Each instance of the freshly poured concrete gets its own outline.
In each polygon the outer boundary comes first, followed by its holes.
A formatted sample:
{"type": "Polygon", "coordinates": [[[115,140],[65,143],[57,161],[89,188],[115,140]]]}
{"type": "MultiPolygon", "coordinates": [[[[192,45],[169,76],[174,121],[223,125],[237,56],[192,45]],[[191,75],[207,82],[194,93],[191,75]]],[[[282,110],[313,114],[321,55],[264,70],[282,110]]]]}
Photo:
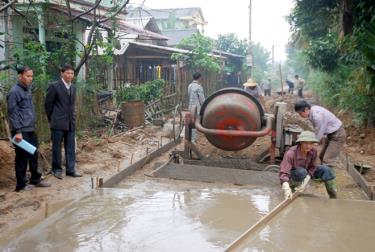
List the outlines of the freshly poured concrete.
{"type": "Polygon", "coordinates": [[[246,229],[267,213],[282,200],[279,187],[271,189],[263,187],[239,186],[228,184],[216,184],[180,181],[175,181],[167,179],[135,180],[131,179],[122,183],[121,188],[100,190],[59,213],[52,216],[24,234],[7,246],[8,251],[145,251],[221,251],[246,229]]]}
{"type": "Polygon", "coordinates": [[[162,178],[171,178],[181,180],[193,181],[210,182],[214,182],[229,183],[239,185],[244,185],[263,186],[280,188],[280,181],[278,177],[278,173],[273,172],[237,169],[224,168],[196,165],[190,165],[186,164],[182,165],[178,164],[169,164],[162,167],[151,175],[162,178]]]}
{"type": "Polygon", "coordinates": [[[235,251],[309,251],[330,252],[375,251],[375,221],[374,217],[375,209],[375,202],[364,201],[333,200],[318,198],[300,197],[276,216],[262,228],[248,237],[235,251]]]}

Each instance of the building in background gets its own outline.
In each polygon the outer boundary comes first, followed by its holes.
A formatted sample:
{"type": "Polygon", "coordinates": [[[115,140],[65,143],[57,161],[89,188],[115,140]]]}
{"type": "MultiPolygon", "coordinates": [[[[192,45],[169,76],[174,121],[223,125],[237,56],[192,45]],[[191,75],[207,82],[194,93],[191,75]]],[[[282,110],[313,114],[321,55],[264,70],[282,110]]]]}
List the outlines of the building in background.
{"type": "Polygon", "coordinates": [[[161,9],[148,9],[137,7],[138,8],[128,9],[128,18],[138,18],[153,17],[162,33],[164,35],[170,39],[167,42],[169,46],[176,46],[183,38],[188,37],[196,33],[204,34],[204,28],[207,23],[204,18],[201,8],[196,7],[192,8],[161,9]]]}

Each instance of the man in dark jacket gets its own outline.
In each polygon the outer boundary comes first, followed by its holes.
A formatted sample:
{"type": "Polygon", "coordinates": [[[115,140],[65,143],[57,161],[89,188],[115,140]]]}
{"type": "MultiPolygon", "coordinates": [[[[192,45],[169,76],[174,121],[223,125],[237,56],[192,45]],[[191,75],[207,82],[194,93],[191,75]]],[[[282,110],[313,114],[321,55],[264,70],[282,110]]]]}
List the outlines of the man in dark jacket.
{"type": "MultiPolygon", "coordinates": [[[[38,140],[35,131],[35,125],[36,119],[35,112],[32,100],[31,87],[33,76],[33,71],[27,66],[17,68],[18,74],[18,82],[10,91],[7,97],[8,115],[13,136],[15,141],[18,142],[22,141],[23,139],[38,148],[38,140]]],[[[17,183],[15,189],[17,192],[23,190],[30,190],[31,186],[27,185],[27,179],[26,174],[27,166],[29,163],[30,174],[31,172],[30,184],[40,187],[50,187],[48,183],[41,181],[41,174],[38,170],[38,162],[37,160],[38,154],[37,150],[34,154],[31,154],[19,147],[15,145],[15,170],[17,183]]]]}
{"type": "Polygon", "coordinates": [[[286,82],[288,86],[288,93],[293,94],[294,92],[294,83],[288,79],[286,79],[286,82]]]}
{"type": "Polygon", "coordinates": [[[62,179],[61,154],[61,143],[64,142],[66,166],[66,175],[73,177],[81,177],[82,175],[76,172],[75,167],[75,126],[76,120],[75,109],[76,89],[72,84],[74,77],[74,68],[69,65],[64,65],[61,69],[61,79],[49,85],[45,101],[45,108],[51,130],[52,146],[52,172],[55,177],[62,179]]]}

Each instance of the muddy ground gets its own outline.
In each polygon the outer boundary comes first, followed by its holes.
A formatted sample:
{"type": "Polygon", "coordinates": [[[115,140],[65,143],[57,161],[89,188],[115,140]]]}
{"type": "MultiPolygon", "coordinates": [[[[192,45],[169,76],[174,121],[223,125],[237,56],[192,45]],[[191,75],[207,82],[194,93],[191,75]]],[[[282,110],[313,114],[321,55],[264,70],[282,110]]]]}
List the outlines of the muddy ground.
{"type": "MultiPolygon", "coordinates": [[[[18,193],[12,191],[15,187],[14,170],[14,151],[7,141],[0,141],[0,237],[6,236],[9,230],[21,230],[26,226],[30,226],[35,220],[44,218],[47,203],[49,214],[55,210],[60,208],[66,203],[79,198],[88,193],[92,187],[92,177],[95,185],[97,177],[107,179],[131,163],[136,161],[160,146],[160,137],[166,133],[159,127],[149,125],[144,128],[110,137],[87,137],[79,140],[77,154],[77,170],[83,174],[83,178],[66,178],[59,180],[51,176],[46,176],[46,181],[53,185],[49,188],[35,188],[30,191],[18,193]]],[[[351,123],[350,114],[338,115],[343,119],[348,136],[347,143],[345,149],[348,155],[356,162],[365,162],[375,167],[375,129],[359,128],[351,123]]],[[[213,158],[254,158],[267,149],[270,143],[270,137],[258,138],[253,145],[243,150],[235,152],[224,152],[212,146],[201,134],[197,145],[206,156],[213,158]]],[[[361,199],[363,195],[353,181],[344,171],[343,167],[337,171],[340,190],[345,198],[361,199]]],[[[287,96],[282,99],[287,102],[291,111],[287,116],[287,122],[298,124],[308,130],[312,125],[294,113],[292,104],[297,100],[297,96],[287,96]]],[[[48,144],[40,148],[46,159],[40,158],[39,162],[45,171],[49,170],[50,156],[50,148],[48,144]]],[[[324,186],[312,185],[310,191],[325,196],[324,186]]],[[[267,109],[272,112],[275,101],[281,100],[280,97],[267,98],[267,109]]],[[[375,171],[370,171],[365,176],[370,181],[375,181],[375,171]]],[[[163,137],[163,145],[167,143],[170,139],[163,137]]],[[[313,101],[312,94],[307,99],[313,101]]]]}

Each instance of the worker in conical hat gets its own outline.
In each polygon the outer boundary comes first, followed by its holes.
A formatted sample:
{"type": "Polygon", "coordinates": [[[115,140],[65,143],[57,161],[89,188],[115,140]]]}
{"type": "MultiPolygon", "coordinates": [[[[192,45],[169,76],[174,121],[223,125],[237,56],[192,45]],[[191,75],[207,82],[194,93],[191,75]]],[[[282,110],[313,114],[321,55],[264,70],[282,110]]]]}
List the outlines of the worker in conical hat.
{"type": "Polygon", "coordinates": [[[247,92],[259,101],[263,107],[264,109],[265,107],[265,101],[263,93],[261,89],[258,85],[253,79],[249,78],[243,85],[244,86],[244,90],[247,92]]]}

